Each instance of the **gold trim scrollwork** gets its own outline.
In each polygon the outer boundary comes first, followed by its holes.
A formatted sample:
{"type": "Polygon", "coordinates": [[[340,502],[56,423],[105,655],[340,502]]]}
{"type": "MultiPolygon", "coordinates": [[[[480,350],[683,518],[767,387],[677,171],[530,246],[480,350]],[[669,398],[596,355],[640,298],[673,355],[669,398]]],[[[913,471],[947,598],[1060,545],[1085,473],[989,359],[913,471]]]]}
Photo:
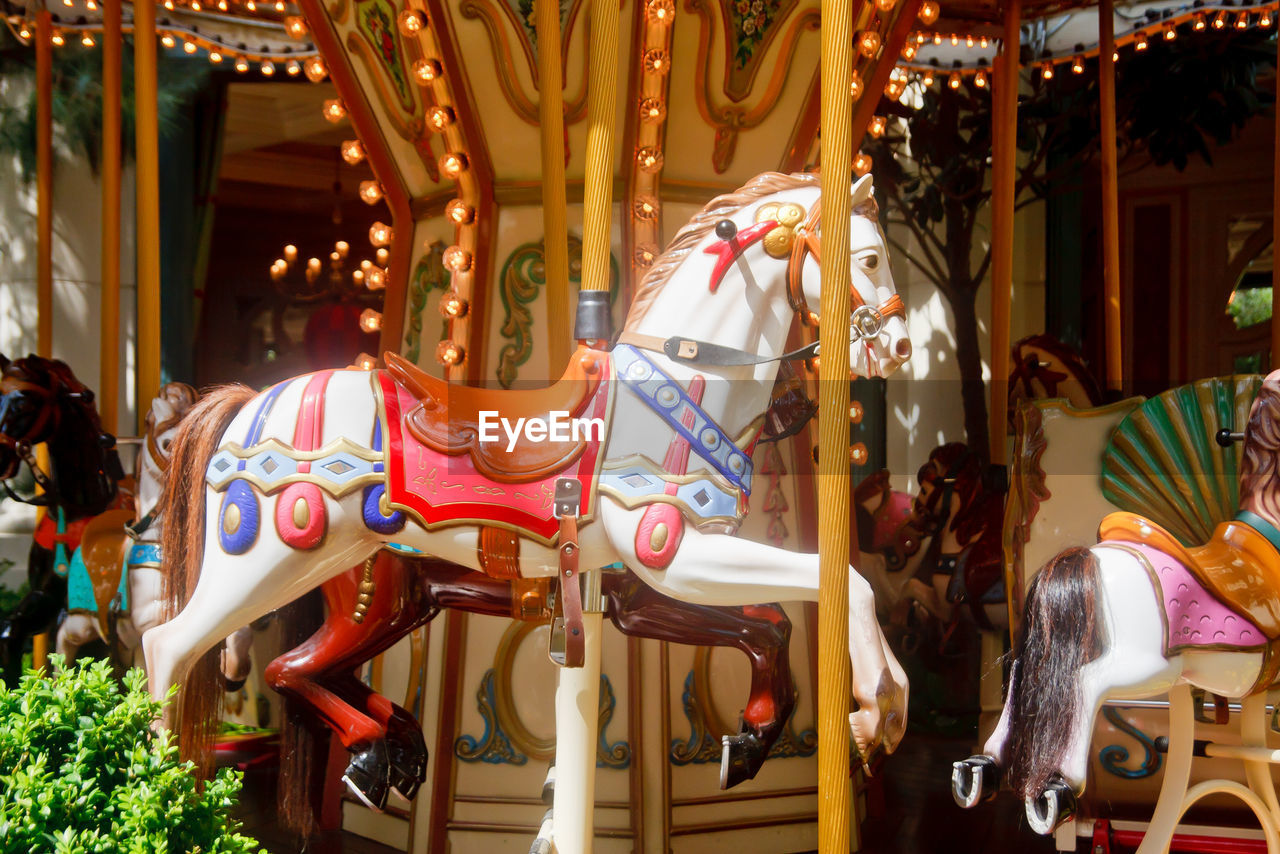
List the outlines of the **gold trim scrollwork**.
{"type": "MultiPolygon", "coordinates": [[[[525,29],[508,4],[499,0],[463,0],[457,8],[464,18],[479,20],[484,28],[495,59],[494,65],[502,94],[518,118],[535,127],[539,124],[538,103],[524,91],[515,73],[515,59],[508,35],[508,27],[503,24],[504,19],[517,34],[517,39],[536,89],[538,85],[537,65],[532,46],[524,35],[525,29]]],[[[577,123],[585,116],[587,75],[583,73],[579,91],[565,100],[565,125],[577,123]]],[[[583,3],[572,2],[562,39],[562,66],[567,69],[570,34],[583,3]]],[[[590,60],[589,50],[584,43],[584,69],[590,60]]]]}
{"type": "Polygon", "coordinates": [[[703,120],[715,129],[712,163],[716,173],[726,173],[732,162],[739,132],[760,126],[776,106],[789,75],[792,63],[800,38],[805,32],[818,30],[820,15],[816,7],[805,8],[793,17],[786,29],[776,60],[771,63],[772,71],[763,93],[755,106],[747,108],[735,105],[745,99],[754,87],[757,72],[785,15],[781,13],[775,20],[774,29],[755,50],[752,60],[747,64],[745,85],[733,71],[728,11],[706,0],[686,0],[686,10],[697,14],[700,26],[694,85],[695,100],[703,120]],[[718,30],[724,40],[725,64],[723,91],[731,103],[718,105],[711,88],[712,42],[718,30]]]}

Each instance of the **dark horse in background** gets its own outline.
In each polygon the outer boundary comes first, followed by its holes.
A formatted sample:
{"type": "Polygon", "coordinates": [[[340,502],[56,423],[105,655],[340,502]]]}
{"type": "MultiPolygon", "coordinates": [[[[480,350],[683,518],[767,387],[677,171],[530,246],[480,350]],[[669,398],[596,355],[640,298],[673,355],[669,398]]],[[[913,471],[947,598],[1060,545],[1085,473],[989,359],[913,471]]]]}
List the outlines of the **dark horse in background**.
{"type": "Polygon", "coordinates": [[[29,592],[0,623],[0,664],[6,684],[13,686],[20,676],[23,651],[29,636],[53,631],[67,597],[66,571],[86,522],[115,504],[123,471],[116,452],[114,437],[104,432],[93,402],[93,393],[77,379],[65,363],[32,355],[12,361],[0,354],[0,478],[10,498],[44,508],[45,513],[36,530],[28,565],[29,592]],[[17,496],[8,484],[25,461],[43,492],[31,497],[17,496]],[[48,471],[43,470],[33,450],[41,444],[48,446],[48,471]]]}

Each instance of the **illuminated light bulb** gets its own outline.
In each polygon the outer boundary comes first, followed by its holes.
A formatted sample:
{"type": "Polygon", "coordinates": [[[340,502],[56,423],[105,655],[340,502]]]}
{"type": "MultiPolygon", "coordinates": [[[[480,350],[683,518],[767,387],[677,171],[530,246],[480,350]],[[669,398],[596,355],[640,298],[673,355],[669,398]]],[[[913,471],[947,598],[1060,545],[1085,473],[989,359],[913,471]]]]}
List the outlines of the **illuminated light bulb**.
{"type": "Polygon", "coordinates": [[[1236,19],[1235,26],[1237,29],[1242,30],[1247,29],[1249,25],[1249,12],[1243,11],[1238,14],[1236,19]]]}
{"type": "Polygon", "coordinates": [[[928,87],[932,87],[935,81],[934,75],[932,71],[926,71],[923,76],[921,81],[923,86],[928,87]]]}
{"type": "Polygon", "coordinates": [[[405,9],[397,16],[397,22],[402,35],[413,37],[424,28],[426,24],[425,18],[418,10],[410,9],[405,9]]]}
{"type": "Polygon", "coordinates": [[[450,340],[444,340],[439,343],[436,350],[436,357],[439,362],[446,366],[453,367],[459,365],[463,361],[464,355],[464,351],[462,347],[450,340]]]}
{"type": "Polygon", "coordinates": [[[885,96],[892,100],[897,100],[901,95],[903,91],[903,83],[896,81],[891,81],[886,86],[884,92],[885,96]]]}
{"type": "Polygon", "coordinates": [[[286,4],[282,0],[278,0],[274,5],[275,10],[278,12],[284,12],[286,8],[286,4]]]}
{"type": "Polygon", "coordinates": [[[456,198],[448,202],[445,208],[445,213],[448,218],[457,225],[464,225],[474,220],[474,209],[461,198],[456,198]]]}
{"type": "Polygon", "coordinates": [[[851,73],[850,84],[850,93],[852,98],[856,99],[863,93],[863,83],[861,78],[856,70],[851,73]]]}
{"type": "Polygon", "coordinates": [[[447,152],[440,157],[438,164],[441,173],[452,180],[456,180],[461,174],[467,170],[469,163],[465,154],[458,152],[447,152]]]}
{"type": "Polygon", "coordinates": [[[452,292],[448,292],[442,296],[438,306],[440,313],[445,317],[451,319],[458,319],[466,316],[469,309],[469,305],[467,301],[457,294],[452,292]]]}
{"type": "Polygon", "coordinates": [[[1202,12],[1197,12],[1193,17],[1193,22],[1192,26],[1194,31],[1200,32],[1206,29],[1207,24],[1205,14],[1202,12]]]}
{"type": "Polygon", "coordinates": [[[347,116],[346,108],[340,100],[336,99],[328,99],[324,101],[323,110],[324,118],[332,123],[337,123],[343,120],[347,116]]]}
{"type": "Polygon", "coordinates": [[[365,152],[362,143],[357,139],[343,141],[340,147],[341,155],[345,162],[351,165],[356,165],[362,161],[365,157],[365,152]]]}
{"type": "Polygon", "coordinates": [[[881,39],[879,34],[873,30],[865,30],[859,33],[857,46],[859,51],[864,57],[871,58],[877,54],[881,45],[881,39]]]}
{"type": "Polygon", "coordinates": [[[165,0],[164,4],[164,8],[169,11],[174,11],[174,5],[173,0],[165,0]]]}
{"type": "Polygon", "coordinates": [[[1139,32],[1135,40],[1135,51],[1139,52],[1144,51],[1148,48],[1148,38],[1146,32],[1139,32]]]}
{"type": "Polygon", "coordinates": [[[322,267],[322,261],[317,257],[310,257],[307,262],[307,270],[312,271],[319,272],[322,267]]]}
{"type": "MultiPolygon", "coordinates": [[[[1177,31],[1172,23],[1165,23],[1163,36],[1166,41],[1171,41],[1177,38],[1177,31]]],[[[1214,25],[1217,26],[1216,20],[1214,25]]]]}
{"type": "Polygon", "coordinates": [[[295,262],[298,256],[298,248],[292,244],[288,244],[283,249],[284,260],[291,264],[295,262]]]}
{"type": "Polygon", "coordinates": [[[1227,21],[1225,11],[1220,11],[1213,21],[1213,27],[1216,29],[1221,29],[1225,27],[1227,21]]]}
{"type": "Polygon", "coordinates": [[[90,11],[96,11],[98,7],[95,0],[86,0],[86,8],[90,11]]]}
{"type": "Polygon", "coordinates": [[[1084,71],[1084,57],[1078,54],[1072,58],[1071,71],[1076,74],[1082,74],[1084,71]]]}
{"type": "Polygon", "coordinates": [[[849,452],[850,461],[854,464],[859,465],[865,464],[869,458],[867,449],[864,443],[858,442],[851,446],[849,452]]]}
{"type": "Polygon", "coordinates": [[[875,5],[878,10],[882,12],[888,12],[892,10],[896,4],[896,0],[875,0],[875,5]]]}
{"type": "Polygon", "coordinates": [[[950,37],[951,42],[952,46],[959,46],[959,39],[958,34],[952,33],[950,37]]]}
{"type": "Polygon", "coordinates": [[[1049,62],[1045,62],[1041,68],[1041,75],[1043,80],[1051,80],[1054,76],[1054,69],[1053,64],[1049,62]]]}
{"type": "Polygon", "coordinates": [[[973,48],[975,45],[975,40],[971,34],[966,36],[966,48],[973,48]]]}
{"type": "Polygon", "coordinates": [[[661,99],[655,98],[646,98],[641,101],[639,109],[641,121],[652,124],[656,124],[662,122],[666,115],[666,109],[661,99]]]}
{"type": "Polygon", "coordinates": [[[918,32],[916,35],[916,40],[917,44],[922,45],[928,40],[927,34],[923,32],[918,32]]]}
{"type": "Polygon", "coordinates": [[[421,59],[414,62],[412,66],[412,71],[414,75],[420,83],[430,83],[439,77],[442,71],[442,68],[439,62],[433,59],[421,59]]]}
{"type": "Polygon", "coordinates": [[[308,31],[305,21],[300,16],[290,16],[285,19],[284,25],[285,30],[289,36],[295,39],[301,39],[305,37],[308,31]]]}
{"type": "Polygon", "coordinates": [[[192,11],[201,11],[202,7],[199,0],[191,0],[190,7],[192,11]]]}
{"type": "Polygon", "coordinates": [[[953,71],[948,77],[948,86],[954,90],[960,87],[962,78],[959,72],[953,71]]]}
{"type": "Polygon", "coordinates": [[[1113,50],[1112,59],[1113,62],[1118,62],[1120,57],[1118,50],[1113,50]]]}
{"type": "Polygon", "coordinates": [[[189,41],[183,41],[183,51],[189,55],[194,53],[198,50],[198,46],[195,42],[189,41]]]}
{"type": "Polygon", "coordinates": [[[437,132],[442,132],[454,122],[455,118],[454,112],[451,107],[443,106],[436,106],[427,112],[427,122],[431,129],[437,132]]]}
{"type": "Polygon", "coordinates": [[[176,45],[176,42],[172,35],[166,33],[161,38],[162,45],[167,49],[172,48],[176,45]]]}
{"type": "Polygon", "coordinates": [[[941,45],[943,40],[941,33],[935,32],[933,36],[933,41],[935,45],[941,45]]]}
{"type": "Polygon", "coordinates": [[[647,72],[661,75],[667,73],[670,64],[668,54],[663,50],[654,48],[645,52],[643,62],[643,67],[647,72]]]}
{"type": "Polygon", "coordinates": [[[974,85],[980,88],[985,88],[987,85],[988,79],[986,71],[982,69],[978,69],[974,77],[974,85]]]}
{"type": "Polygon", "coordinates": [[[95,43],[90,33],[86,32],[82,36],[81,41],[82,45],[86,47],[93,47],[95,43]]]}
{"type": "Polygon", "coordinates": [[[350,247],[349,243],[343,240],[335,241],[335,251],[339,257],[344,259],[349,256],[350,247]]]}
{"type": "Polygon", "coordinates": [[[873,138],[879,138],[884,134],[887,123],[885,117],[881,116],[874,116],[869,124],[868,131],[873,138]]]}
{"type": "Polygon", "coordinates": [[[1271,11],[1268,9],[1264,9],[1261,13],[1257,23],[1260,28],[1269,28],[1272,23],[1271,11]]]}
{"type": "Polygon", "coordinates": [[[390,255],[389,250],[385,247],[381,247],[376,250],[375,255],[375,259],[378,265],[385,267],[389,262],[390,255]]]}
{"type": "Polygon", "coordinates": [[[906,44],[902,50],[901,54],[904,59],[908,61],[913,60],[917,53],[917,47],[913,44],[906,44]]]}
{"type": "Polygon", "coordinates": [[[360,183],[358,193],[359,196],[363,202],[369,205],[374,205],[383,199],[384,193],[382,188],[376,180],[365,180],[360,183]]]}
{"type": "Polygon", "coordinates": [[[65,43],[65,37],[61,33],[55,32],[51,38],[52,45],[59,47],[63,46],[65,43]]]}
{"type": "Polygon", "coordinates": [[[329,258],[331,262],[335,264],[341,260],[341,256],[336,250],[329,252],[329,258]]]}
{"type": "Polygon", "coordinates": [[[642,221],[652,221],[657,218],[659,210],[659,201],[650,195],[641,195],[636,198],[633,207],[633,211],[636,218],[642,221]]]}
{"type": "Polygon", "coordinates": [[[218,0],[217,7],[221,12],[227,12],[229,7],[226,0],[218,0]]]}
{"type": "Polygon", "coordinates": [[[323,60],[317,56],[313,56],[304,62],[304,72],[308,80],[314,83],[318,83],[324,80],[327,75],[327,68],[323,60]]]}
{"type": "Polygon", "coordinates": [[[454,273],[461,273],[467,271],[471,265],[471,254],[458,245],[452,245],[446,249],[442,255],[442,263],[444,267],[454,273]]]}
{"type": "Polygon", "coordinates": [[[211,63],[218,64],[222,62],[223,58],[221,54],[217,51],[210,51],[209,56],[209,60],[211,63]]]}
{"type": "Polygon", "coordinates": [[[917,14],[920,21],[926,25],[931,25],[938,19],[940,12],[940,4],[934,0],[925,0],[920,6],[917,14]]]}
{"type": "Polygon", "coordinates": [[[859,152],[854,160],[853,167],[854,173],[860,177],[866,174],[870,171],[873,162],[871,157],[863,152],[859,152]]]}
{"type": "Polygon", "coordinates": [[[668,24],[673,20],[675,12],[675,7],[672,0],[650,0],[646,8],[647,17],[651,23],[662,25],[668,24]]]}
{"type": "Polygon", "coordinates": [[[352,282],[358,286],[363,285],[365,280],[365,273],[361,270],[355,270],[352,274],[352,282]]]}
{"type": "Polygon", "coordinates": [[[368,270],[364,271],[364,283],[368,290],[380,290],[386,287],[386,274],[384,269],[372,265],[368,270]]]}
{"type": "Polygon", "coordinates": [[[263,76],[270,77],[274,75],[275,71],[275,66],[270,60],[264,60],[260,66],[260,71],[263,76]]]}
{"type": "Polygon", "coordinates": [[[19,28],[18,33],[19,38],[25,41],[30,40],[32,36],[32,32],[28,26],[24,25],[19,28]]]}
{"type": "Polygon", "coordinates": [[[367,308],[359,315],[359,325],[363,332],[372,333],[379,331],[382,325],[382,314],[373,308],[367,308]]]}
{"type": "Polygon", "coordinates": [[[636,162],[641,170],[648,173],[655,173],[661,170],[664,160],[664,154],[656,147],[647,146],[639,149],[636,154],[636,162]]]}
{"type": "Polygon", "coordinates": [[[235,62],[234,65],[235,70],[240,73],[246,73],[249,69],[249,63],[244,57],[238,57],[235,62]]]}
{"type": "Polygon", "coordinates": [[[285,67],[286,73],[292,77],[296,77],[301,71],[301,66],[297,60],[289,60],[285,67]]]}
{"type": "Polygon", "coordinates": [[[657,255],[657,251],[654,247],[646,245],[638,247],[635,251],[633,256],[634,262],[637,266],[644,268],[650,267],[656,259],[657,255]]]}
{"type": "Polygon", "coordinates": [[[252,12],[256,12],[256,3],[252,0],[246,0],[245,7],[247,11],[252,12]]]}
{"type": "Polygon", "coordinates": [[[374,266],[372,262],[367,259],[363,259],[360,263],[360,269],[364,271],[366,274],[370,272],[374,266]]]}
{"type": "Polygon", "coordinates": [[[984,49],[988,47],[990,43],[988,37],[982,36],[979,42],[979,47],[984,49]]]}
{"type": "Polygon", "coordinates": [[[369,241],[373,246],[378,247],[386,246],[390,244],[394,235],[393,229],[387,224],[377,221],[369,228],[369,241]]]}
{"type": "Polygon", "coordinates": [[[372,356],[363,352],[356,357],[355,364],[360,370],[371,371],[376,367],[376,359],[372,356]]]}

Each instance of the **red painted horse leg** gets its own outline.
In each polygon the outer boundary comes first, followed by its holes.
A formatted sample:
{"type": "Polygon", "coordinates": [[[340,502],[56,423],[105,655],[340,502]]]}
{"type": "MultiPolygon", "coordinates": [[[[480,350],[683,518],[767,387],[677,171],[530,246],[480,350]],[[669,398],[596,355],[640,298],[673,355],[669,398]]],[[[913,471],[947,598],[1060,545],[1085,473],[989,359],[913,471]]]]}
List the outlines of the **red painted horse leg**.
{"type": "Polygon", "coordinates": [[[722,761],[721,788],[728,788],[755,776],[794,710],[795,688],[789,661],[790,622],[778,604],[755,605],[742,608],[709,606],[686,603],[662,595],[631,575],[604,575],[604,590],[611,603],[611,619],[624,634],[685,644],[737,647],[749,657],[752,675],[750,698],[743,715],[744,732],[729,736],[722,761]]]}

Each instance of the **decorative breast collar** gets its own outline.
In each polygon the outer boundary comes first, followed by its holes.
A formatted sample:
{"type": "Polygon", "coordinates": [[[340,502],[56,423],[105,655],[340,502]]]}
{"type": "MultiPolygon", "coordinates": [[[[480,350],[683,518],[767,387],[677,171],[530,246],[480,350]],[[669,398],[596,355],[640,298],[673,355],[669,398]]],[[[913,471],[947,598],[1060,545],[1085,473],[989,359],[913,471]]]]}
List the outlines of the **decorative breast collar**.
{"type": "Polygon", "coordinates": [[[736,445],[715,421],[689,397],[682,385],[664,372],[639,350],[629,345],[619,344],[612,350],[618,381],[639,398],[673,430],[689,442],[691,450],[734,486],[749,496],[753,465],[750,456],[736,445]],[[685,427],[681,417],[687,413],[692,414],[693,427],[685,427]]]}

